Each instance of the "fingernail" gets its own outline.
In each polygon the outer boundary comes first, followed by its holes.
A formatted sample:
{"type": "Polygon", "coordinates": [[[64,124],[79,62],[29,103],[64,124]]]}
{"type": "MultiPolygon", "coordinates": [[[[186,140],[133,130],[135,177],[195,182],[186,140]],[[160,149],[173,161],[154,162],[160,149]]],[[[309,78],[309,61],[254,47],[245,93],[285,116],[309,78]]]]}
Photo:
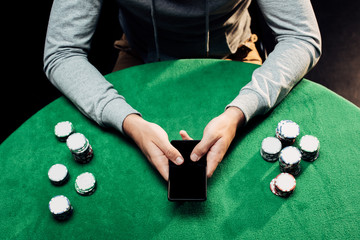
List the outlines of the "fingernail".
{"type": "Polygon", "coordinates": [[[194,161],[198,161],[199,159],[198,155],[194,153],[192,153],[190,157],[191,160],[194,161]]]}
{"type": "Polygon", "coordinates": [[[179,165],[183,163],[183,159],[181,157],[177,157],[176,159],[176,163],[179,165]]]}

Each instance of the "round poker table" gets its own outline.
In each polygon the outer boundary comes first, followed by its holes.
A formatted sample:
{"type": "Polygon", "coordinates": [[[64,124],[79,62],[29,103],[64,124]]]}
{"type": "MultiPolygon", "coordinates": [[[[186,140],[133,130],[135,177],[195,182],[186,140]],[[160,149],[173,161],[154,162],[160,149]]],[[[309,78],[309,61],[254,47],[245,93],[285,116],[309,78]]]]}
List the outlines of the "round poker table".
{"type": "MultiPolygon", "coordinates": [[[[29,119],[0,145],[1,170],[0,207],[0,238],[5,239],[286,239],[355,239],[360,237],[360,173],[360,109],[328,89],[304,78],[277,107],[266,115],[254,119],[239,131],[223,160],[212,177],[208,179],[207,200],[203,202],[170,202],[167,198],[167,184],[132,141],[113,130],[100,127],[82,115],[65,97],[61,97],[42,109],[29,119]],[[288,198],[282,198],[274,195],[269,188],[270,181],[280,173],[279,164],[264,161],[259,153],[262,140],[269,136],[274,136],[277,122],[289,118],[300,125],[300,133],[296,145],[301,137],[308,134],[316,136],[321,142],[320,157],[314,162],[301,161],[302,173],[296,177],[297,184],[294,193],[288,198]],[[54,134],[54,127],[59,121],[71,120],[77,132],[83,133],[89,140],[94,152],[94,158],[87,165],[75,162],[65,143],[58,141],[54,134]],[[51,198],[57,195],[64,195],[68,197],[74,209],[73,215],[67,221],[59,222],[54,219],[49,211],[48,204],[51,198]],[[84,172],[92,172],[97,180],[97,190],[92,196],[82,196],[76,193],[74,186],[76,176],[84,172]],[[67,166],[70,174],[70,180],[63,186],[53,186],[46,175],[50,167],[57,162],[67,166]]],[[[128,103],[140,111],[145,119],[160,124],[168,134],[169,140],[180,139],[179,131],[184,128],[195,139],[201,139],[203,130],[209,121],[223,112],[225,107],[238,93],[240,88],[250,81],[252,72],[259,66],[244,63],[221,60],[205,60],[200,59],[158,62],[130,68],[105,76],[122,95],[126,97],[128,103]]]]}

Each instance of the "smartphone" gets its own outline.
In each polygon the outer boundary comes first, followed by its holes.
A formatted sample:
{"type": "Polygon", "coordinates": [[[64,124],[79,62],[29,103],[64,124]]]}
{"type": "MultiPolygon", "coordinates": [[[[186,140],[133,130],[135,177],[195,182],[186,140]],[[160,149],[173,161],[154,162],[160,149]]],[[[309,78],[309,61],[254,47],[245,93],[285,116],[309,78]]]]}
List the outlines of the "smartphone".
{"type": "Polygon", "coordinates": [[[198,161],[194,162],[190,159],[190,155],[195,146],[201,141],[198,140],[174,140],[170,142],[182,155],[184,159],[183,164],[179,165],[174,164],[173,162],[169,160],[169,168],[168,191],[168,201],[205,201],[207,198],[207,179],[206,170],[207,164],[206,159],[206,155],[201,158],[198,161]]]}

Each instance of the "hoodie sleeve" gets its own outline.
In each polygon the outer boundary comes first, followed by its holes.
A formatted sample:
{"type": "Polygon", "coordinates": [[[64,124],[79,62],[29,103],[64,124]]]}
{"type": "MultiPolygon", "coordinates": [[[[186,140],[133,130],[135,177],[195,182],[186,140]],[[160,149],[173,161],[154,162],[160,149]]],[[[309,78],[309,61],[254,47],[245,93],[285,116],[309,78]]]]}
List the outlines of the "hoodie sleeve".
{"type": "Polygon", "coordinates": [[[279,0],[257,0],[260,8],[268,25],[273,31],[277,43],[274,49],[269,55],[263,65],[254,71],[250,82],[240,90],[239,94],[226,108],[233,106],[240,108],[244,113],[247,122],[253,117],[257,115],[264,114],[283,100],[290,91],[296,84],[319,60],[321,53],[321,38],[320,33],[316,19],[310,0],[291,0],[287,1],[279,0]]]}
{"type": "Polygon", "coordinates": [[[65,96],[71,100],[74,104],[83,114],[92,119],[102,126],[110,126],[115,128],[123,133],[122,124],[127,115],[132,113],[141,114],[131,107],[125,100],[102,75],[94,66],[90,64],[87,58],[87,54],[90,48],[91,39],[95,30],[102,4],[102,0],[54,0],[50,16],[47,33],[44,52],[44,70],[47,77],[65,96]]]}

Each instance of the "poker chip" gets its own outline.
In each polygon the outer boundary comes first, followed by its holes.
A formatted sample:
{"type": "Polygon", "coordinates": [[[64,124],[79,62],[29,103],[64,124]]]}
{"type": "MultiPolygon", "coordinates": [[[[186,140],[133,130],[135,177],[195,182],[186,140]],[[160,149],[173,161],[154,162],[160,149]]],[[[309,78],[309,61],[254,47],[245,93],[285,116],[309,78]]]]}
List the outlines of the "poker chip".
{"type": "Polygon", "coordinates": [[[282,146],[280,140],[274,137],[266,137],[262,142],[261,146],[261,150],[260,152],[263,159],[269,162],[274,162],[278,160],[279,156],[282,146]]]}
{"type": "Polygon", "coordinates": [[[296,185],[296,181],[293,175],[292,175],[288,173],[280,173],[275,179],[275,188],[278,194],[278,196],[284,197],[288,197],[292,194],[295,189],[296,185]]]}
{"type": "Polygon", "coordinates": [[[305,161],[313,162],[314,161],[318,158],[319,154],[320,144],[319,140],[314,136],[310,135],[306,135],[302,137],[300,141],[300,150],[302,155],[302,159],[305,161]]]}
{"type": "Polygon", "coordinates": [[[73,208],[69,200],[66,196],[62,195],[59,195],[52,198],[49,203],[49,209],[53,217],[57,220],[62,221],[66,220],[72,215],[73,209],[73,208]]]}
{"type": "Polygon", "coordinates": [[[279,194],[276,189],[275,187],[275,183],[276,179],[274,177],[270,183],[270,189],[272,193],[278,196],[279,194]]]}
{"type": "Polygon", "coordinates": [[[66,142],[68,147],[71,152],[74,152],[79,153],[85,151],[85,150],[88,145],[88,141],[84,135],[80,133],[75,133],[68,138],[66,142]]]}
{"type": "Polygon", "coordinates": [[[290,196],[294,191],[296,186],[296,181],[293,175],[292,175],[288,173],[280,173],[276,178],[272,179],[271,183],[270,184],[270,188],[273,193],[274,194],[278,196],[286,198],[290,196]]]}
{"type": "Polygon", "coordinates": [[[279,163],[280,171],[284,173],[289,173],[295,176],[296,176],[300,173],[301,169],[300,163],[301,161],[301,153],[299,149],[293,146],[287,146],[281,150],[279,158],[279,163]]]}
{"type": "Polygon", "coordinates": [[[80,163],[86,163],[90,162],[93,157],[93,150],[88,140],[83,134],[79,133],[74,133],[69,136],[66,141],[67,145],[75,160],[76,161],[80,163]]]}
{"type": "Polygon", "coordinates": [[[300,133],[300,129],[299,125],[291,120],[281,120],[277,125],[275,132],[275,137],[268,137],[263,139],[260,152],[263,159],[270,162],[274,162],[278,160],[280,171],[281,173],[275,178],[270,181],[270,190],[274,195],[282,197],[289,197],[293,192],[296,186],[296,182],[295,178],[301,171],[301,160],[312,162],[316,160],[319,156],[320,142],[315,136],[309,135],[305,135],[300,139],[299,148],[292,146],[295,142],[300,133]],[[274,143],[276,138],[280,143],[274,143]]]}
{"type": "Polygon", "coordinates": [[[68,121],[65,121],[57,123],[54,130],[55,134],[59,141],[65,142],[70,135],[75,131],[72,123],[68,121]]]}
{"type": "Polygon", "coordinates": [[[48,172],[48,176],[52,184],[57,185],[57,186],[62,185],[67,182],[67,181],[69,178],[69,174],[68,170],[65,165],[61,164],[56,164],[52,166],[51,166],[48,172]]]}
{"type": "Polygon", "coordinates": [[[96,189],[96,180],[93,174],[88,172],[86,172],[81,174],[76,178],[75,185],[75,189],[77,193],[81,195],[86,196],[90,195],[94,193],[96,189]]]}
{"type": "Polygon", "coordinates": [[[290,120],[283,120],[278,123],[275,134],[277,138],[281,141],[283,147],[292,145],[295,141],[300,132],[300,129],[298,124],[290,120]]]}
{"type": "Polygon", "coordinates": [[[279,161],[282,163],[289,165],[294,165],[299,163],[301,159],[301,154],[298,148],[297,148],[293,146],[289,146],[284,148],[283,148],[280,153],[279,161]]]}

